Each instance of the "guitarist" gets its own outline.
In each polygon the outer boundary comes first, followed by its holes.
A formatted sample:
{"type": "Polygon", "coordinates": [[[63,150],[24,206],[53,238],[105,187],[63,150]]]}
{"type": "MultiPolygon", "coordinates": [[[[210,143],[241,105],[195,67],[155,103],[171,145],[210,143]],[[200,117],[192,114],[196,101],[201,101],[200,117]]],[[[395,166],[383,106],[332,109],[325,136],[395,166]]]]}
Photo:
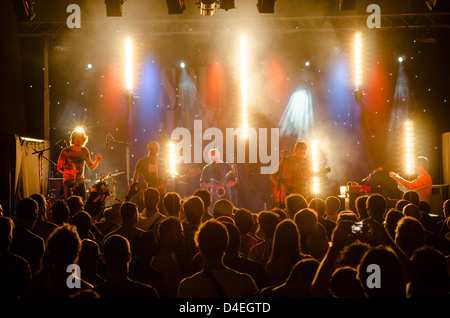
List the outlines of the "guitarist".
{"type": "Polygon", "coordinates": [[[297,193],[303,196],[307,199],[308,197],[308,184],[313,175],[311,161],[306,156],[308,147],[306,143],[299,141],[294,145],[294,154],[282,158],[278,166],[270,176],[270,179],[274,185],[274,199],[280,206],[284,205],[284,200],[286,196],[292,193],[297,193]]]}
{"type": "Polygon", "coordinates": [[[132,181],[132,185],[125,199],[129,201],[134,194],[138,191],[138,186],[140,177],[142,176],[146,184],[146,188],[151,187],[158,189],[160,193],[160,211],[163,211],[162,200],[165,194],[166,190],[165,185],[167,181],[166,164],[163,159],[159,158],[159,154],[160,146],[157,141],[151,141],[147,146],[148,151],[148,155],[137,162],[134,173],[132,181]]]}
{"type": "Polygon", "coordinates": [[[232,202],[232,198],[230,188],[236,185],[237,181],[236,176],[231,166],[231,165],[221,161],[221,155],[219,151],[214,148],[209,151],[208,156],[211,162],[203,167],[202,173],[200,179],[200,187],[210,191],[212,196],[211,205],[212,208],[216,202],[221,199],[225,199],[232,202]]]}

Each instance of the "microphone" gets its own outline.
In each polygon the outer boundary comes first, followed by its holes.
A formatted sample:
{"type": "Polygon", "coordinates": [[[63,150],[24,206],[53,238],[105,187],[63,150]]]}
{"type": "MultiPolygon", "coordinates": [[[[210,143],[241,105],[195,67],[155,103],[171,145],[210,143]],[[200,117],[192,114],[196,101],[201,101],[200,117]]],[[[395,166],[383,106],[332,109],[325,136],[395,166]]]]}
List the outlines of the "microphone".
{"type": "Polygon", "coordinates": [[[67,143],[65,139],[63,139],[64,147],[67,148],[67,143]]]}
{"type": "Polygon", "coordinates": [[[280,151],[283,153],[289,153],[292,151],[289,149],[285,150],[280,151]]]}
{"type": "Polygon", "coordinates": [[[109,136],[107,133],[106,138],[106,145],[108,148],[109,144],[109,136]]]}

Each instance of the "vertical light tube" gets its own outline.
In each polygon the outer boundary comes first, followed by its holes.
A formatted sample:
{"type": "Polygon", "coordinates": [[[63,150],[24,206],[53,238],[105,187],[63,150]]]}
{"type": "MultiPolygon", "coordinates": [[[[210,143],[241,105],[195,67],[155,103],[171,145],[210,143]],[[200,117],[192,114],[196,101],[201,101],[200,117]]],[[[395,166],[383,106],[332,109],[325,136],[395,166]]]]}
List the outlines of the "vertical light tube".
{"type": "Polygon", "coordinates": [[[360,32],[359,32],[355,34],[354,39],[354,84],[357,90],[362,84],[362,75],[363,77],[362,70],[362,36],[360,32]]]}
{"type": "Polygon", "coordinates": [[[132,39],[128,36],[125,40],[125,86],[127,90],[131,93],[133,90],[133,76],[134,78],[133,69],[133,46],[132,39]]]}
{"type": "Polygon", "coordinates": [[[311,145],[311,151],[312,167],[314,175],[313,178],[312,191],[315,195],[316,194],[320,193],[320,177],[317,175],[319,171],[320,158],[319,157],[319,144],[317,140],[312,140],[311,145]]]}
{"type": "Polygon", "coordinates": [[[242,125],[243,135],[244,139],[248,138],[248,56],[247,39],[246,35],[242,35],[240,42],[240,52],[241,82],[240,86],[241,92],[242,125]]]}
{"type": "Polygon", "coordinates": [[[407,175],[410,175],[414,173],[414,162],[415,158],[414,149],[414,126],[412,121],[408,120],[407,120],[404,125],[404,138],[405,146],[404,144],[405,162],[405,171],[407,175]]]}
{"type": "Polygon", "coordinates": [[[176,163],[175,150],[174,144],[172,141],[168,143],[169,161],[169,174],[173,177],[177,175],[176,167],[176,163]]]}

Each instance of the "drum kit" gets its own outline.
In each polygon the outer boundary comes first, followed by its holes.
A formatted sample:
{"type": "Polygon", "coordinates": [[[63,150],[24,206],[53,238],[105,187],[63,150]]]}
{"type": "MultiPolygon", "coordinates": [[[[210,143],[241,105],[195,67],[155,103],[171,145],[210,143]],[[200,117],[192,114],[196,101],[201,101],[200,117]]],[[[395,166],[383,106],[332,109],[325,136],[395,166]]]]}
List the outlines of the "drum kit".
{"type": "MultiPolygon", "coordinates": [[[[105,204],[108,199],[112,200],[112,204],[114,204],[116,200],[115,187],[116,182],[113,178],[117,176],[126,173],[124,172],[113,173],[104,174],[100,174],[100,178],[86,191],[89,195],[88,199],[85,205],[85,211],[89,213],[93,218],[97,217],[101,213],[105,206],[105,204]]],[[[76,179],[72,179],[64,181],[64,184],[72,188],[78,185],[87,184],[91,182],[91,179],[81,178],[76,179]]],[[[52,201],[56,201],[54,195],[52,201]]]]}

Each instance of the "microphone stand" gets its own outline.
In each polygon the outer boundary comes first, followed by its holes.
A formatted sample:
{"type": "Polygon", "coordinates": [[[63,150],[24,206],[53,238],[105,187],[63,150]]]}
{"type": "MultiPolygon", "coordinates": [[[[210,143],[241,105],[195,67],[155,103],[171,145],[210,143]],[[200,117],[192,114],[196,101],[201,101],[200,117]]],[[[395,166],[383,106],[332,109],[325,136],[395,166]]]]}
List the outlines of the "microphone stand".
{"type": "Polygon", "coordinates": [[[43,159],[45,159],[51,163],[56,166],[57,164],[52,161],[51,159],[47,158],[44,154],[44,152],[49,150],[53,148],[63,141],[64,140],[59,140],[58,142],[51,146],[45,149],[39,150],[32,148],[35,151],[31,154],[38,154],[39,168],[39,176],[40,190],[40,194],[43,194],[43,159]]]}
{"type": "Polygon", "coordinates": [[[129,149],[131,145],[131,143],[123,141],[119,141],[114,138],[109,132],[108,135],[110,138],[110,140],[118,144],[122,144],[125,145],[126,151],[126,170],[127,184],[128,189],[130,185],[130,151],[129,149]]]}

